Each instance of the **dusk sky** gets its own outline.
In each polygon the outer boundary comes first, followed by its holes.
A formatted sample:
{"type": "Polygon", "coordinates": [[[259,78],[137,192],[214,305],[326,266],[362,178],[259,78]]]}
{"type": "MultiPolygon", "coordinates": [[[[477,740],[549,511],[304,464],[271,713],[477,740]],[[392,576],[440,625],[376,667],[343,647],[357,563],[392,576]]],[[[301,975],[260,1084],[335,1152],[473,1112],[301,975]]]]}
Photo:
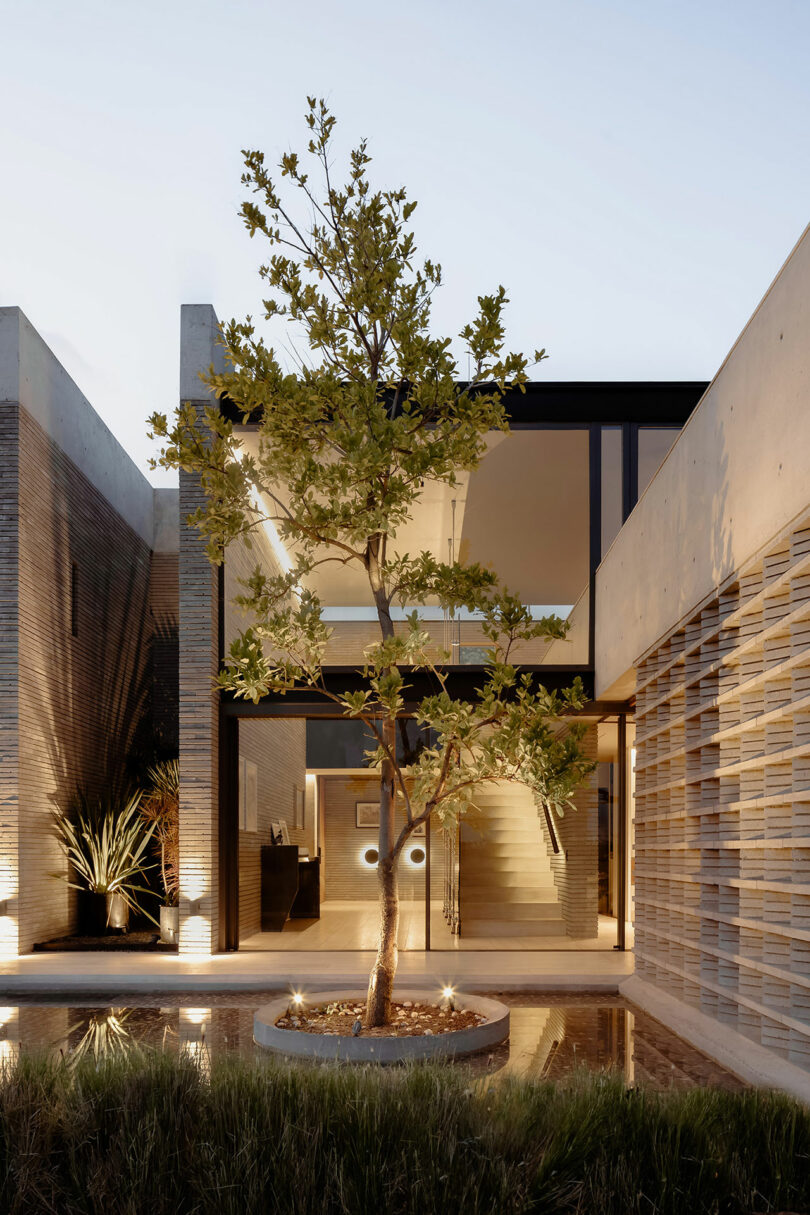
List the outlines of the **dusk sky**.
{"type": "MultiPolygon", "coordinates": [[[[368,135],[375,183],[406,187],[419,204],[414,220],[421,252],[442,262],[446,284],[435,303],[435,328],[454,335],[471,315],[476,295],[504,283],[511,297],[507,336],[515,349],[545,346],[551,357],[536,373],[546,379],[710,379],[807,223],[810,192],[810,5],[806,1],[640,0],[363,3],[145,0],[130,6],[108,0],[29,0],[3,7],[3,122],[0,137],[0,304],[19,304],[140,467],[147,466],[146,415],[176,405],[180,304],[211,302],[222,319],[258,311],[261,292],[255,270],[266,249],[248,239],[238,215],[242,147],[262,147],[273,161],[287,148],[305,145],[305,95],[326,96],[338,118],[341,149],[368,135]]],[[[290,337],[280,321],[279,345],[290,337]]]]}

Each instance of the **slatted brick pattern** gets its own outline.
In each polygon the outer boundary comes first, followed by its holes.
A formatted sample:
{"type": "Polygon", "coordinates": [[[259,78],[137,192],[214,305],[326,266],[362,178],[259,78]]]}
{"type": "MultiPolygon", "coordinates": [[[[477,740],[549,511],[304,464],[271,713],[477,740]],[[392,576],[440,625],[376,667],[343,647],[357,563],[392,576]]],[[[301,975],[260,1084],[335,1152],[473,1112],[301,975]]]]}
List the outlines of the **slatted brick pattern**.
{"type": "Polygon", "coordinates": [[[150,690],[152,709],[152,723],[156,740],[166,754],[176,754],[179,743],[178,731],[179,652],[178,648],[179,608],[179,556],[177,552],[153,552],[151,558],[149,592],[149,607],[151,627],[150,655],[151,659],[150,690]]]}
{"type": "Polygon", "coordinates": [[[0,899],[7,902],[8,915],[0,917],[0,955],[15,955],[18,948],[19,883],[17,858],[19,823],[19,733],[17,681],[18,677],[18,605],[17,586],[19,551],[18,538],[18,431],[19,409],[17,404],[0,405],[0,899]]]}
{"type": "Polygon", "coordinates": [[[638,662],[636,794],[636,973],[794,1064],[810,1069],[810,515],[795,523],[740,569],[638,662]]]}
{"type": "Polygon", "coordinates": [[[19,948],[26,951],[35,941],[65,932],[71,923],[72,896],[66,884],[51,875],[67,869],[51,830],[51,812],[68,806],[78,787],[94,798],[108,791],[148,709],[148,596],[150,557],[149,548],[25,410],[19,409],[19,528],[18,532],[19,666],[19,948]],[[77,635],[73,637],[71,611],[71,565],[78,566],[77,635]]]}
{"type": "Polygon", "coordinates": [[[180,473],[179,634],[179,703],[181,919],[180,952],[207,953],[218,948],[218,852],[218,693],[213,687],[218,665],[218,613],[217,572],[210,564],[197,531],[188,527],[185,520],[200,504],[204,494],[195,475],[180,473]],[[200,900],[199,915],[190,916],[189,900],[200,900]]]}

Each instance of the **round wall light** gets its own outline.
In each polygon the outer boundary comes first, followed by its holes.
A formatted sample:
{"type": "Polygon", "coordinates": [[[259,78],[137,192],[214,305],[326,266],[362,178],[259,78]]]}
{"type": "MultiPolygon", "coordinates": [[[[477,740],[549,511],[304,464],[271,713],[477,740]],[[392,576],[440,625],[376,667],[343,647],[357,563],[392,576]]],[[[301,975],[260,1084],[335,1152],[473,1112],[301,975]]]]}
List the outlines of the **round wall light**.
{"type": "Polygon", "coordinates": [[[411,864],[415,866],[420,866],[425,863],[426,855],[424,849],[420,847],[414,847],[410,850],[408,858],[411,864]]]}
{"type": "Polygon", "coordinates": [[[377,865],[379,857],[378,849],[371,847],[365,850],[362,856],[363,862],[369,867],[373,867],[377,865]]]}

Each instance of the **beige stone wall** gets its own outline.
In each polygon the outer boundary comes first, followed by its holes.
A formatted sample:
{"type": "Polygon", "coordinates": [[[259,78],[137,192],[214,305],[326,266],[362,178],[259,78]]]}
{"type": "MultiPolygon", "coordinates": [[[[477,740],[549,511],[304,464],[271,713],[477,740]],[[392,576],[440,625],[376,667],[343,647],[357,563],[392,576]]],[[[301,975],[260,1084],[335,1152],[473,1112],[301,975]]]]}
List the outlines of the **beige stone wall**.
{"type": "Polygon", "coordinates": [[[638,665],[636,790],[636,963],[638,975],[791,1063],[810,1069],[810,640],[810,514],[805,514],[744,563],[658,644],[641,656],[638,665]]]}

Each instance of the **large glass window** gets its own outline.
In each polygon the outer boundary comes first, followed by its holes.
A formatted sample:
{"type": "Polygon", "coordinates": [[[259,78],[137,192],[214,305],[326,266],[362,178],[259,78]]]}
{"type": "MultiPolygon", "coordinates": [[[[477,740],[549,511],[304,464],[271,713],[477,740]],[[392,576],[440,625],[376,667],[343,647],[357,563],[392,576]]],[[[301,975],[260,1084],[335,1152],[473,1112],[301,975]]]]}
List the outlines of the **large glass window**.
{"type": "Polygon", "coordinates": [[[658,470],[679,434],[681,428],[663,427],[642,427],[638,430],[638,497],[640,497],[658,470]]]}
{"type": "Polygon", "coordinates": [[[622,462],[622,429],[618,426],[602,428],[601,439],[601,556],[604,556],[621,528],[623,507],[622,462]]]}
{"type": "MultiPolygon", "coordinates": [[[[410,523],[397,535],[392,547],[399,552],[430,551],[444,561],[451,557],[487,566],[539,616],[554,613],[572,619],[569,639],[549,645],[543,641],[527,644],[513,657],[521,664],[580,664],[588,662],[589,509],[589,430],[573,429],[516,430],[507,435],[492,431],[481,465],[453,487],[427,483],[410,523]]],[[[376,636],[376,618],[363,568],[331,561],[312,572],[311,585],[321,598],[333,634],[326,657],[328,665],[351,665],[362,660],[363,650],[376,636]]],[[[229,638],[241,622],[230,604],[239,582],[258,560],[276,569],[295,558],[271,527],[263,527],[249,551],[237,543],[230,547],[226,560],[226,632],[229,638]]],[[[450,651],[452,663],[479,663],[487,643],[479,623],[468,614],[448,620],[439,605],[427,605],[421,612],[438,649],[450,651]]],[[[256,438],[248,432],[244,440],[249,451],[256,438]]]]}

